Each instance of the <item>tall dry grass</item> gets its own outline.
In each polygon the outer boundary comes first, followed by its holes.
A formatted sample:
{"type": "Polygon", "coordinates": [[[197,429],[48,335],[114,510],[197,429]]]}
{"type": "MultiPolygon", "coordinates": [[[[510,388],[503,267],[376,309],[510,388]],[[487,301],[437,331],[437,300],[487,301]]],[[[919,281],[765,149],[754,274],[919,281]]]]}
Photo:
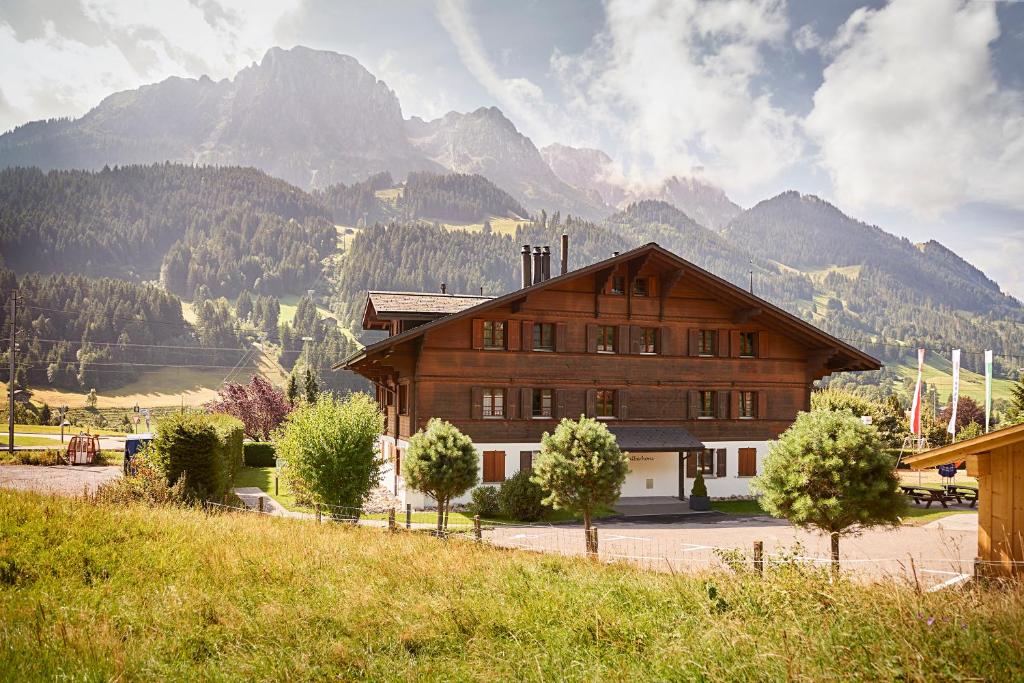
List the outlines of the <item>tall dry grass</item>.
{"type": "Polygon", "coordinates": [[[830,584],[826,572],[781,568],[761,578],[723,572],[701,576],[668,574],[435,539],[424,535],[242,514],[209,516],[202,511],[112,506],[18,492],[0,492],[0,677],[10,680],[69,679],[104,680],[301,680],[305,679],[466,680],[951,680],[971,677],[1008,681],[1023,675],[1024,593],[1019,586],[975,588],[928,594],[895,584],[830,584]]]}

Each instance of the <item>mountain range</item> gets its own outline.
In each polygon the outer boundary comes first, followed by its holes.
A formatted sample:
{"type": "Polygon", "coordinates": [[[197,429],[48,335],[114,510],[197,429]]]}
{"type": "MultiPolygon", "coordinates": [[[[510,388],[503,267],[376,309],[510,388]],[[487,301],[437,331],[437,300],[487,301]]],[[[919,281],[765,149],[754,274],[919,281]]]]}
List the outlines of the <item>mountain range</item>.
{"type": "Polygon", "coordinates": [[[700,177],[678,175],[645,185],[627,182],[604,151],[555,144],[539,149],[495,106],[429,120],[404,117],[396,94],[352,57],[300,47],[269,50],[261,61],[224,80],[174,78],[110,96],[81,118],[31,122],[0,136],[0,167],[101,170],[114,165],[169,163],[258,168],[273,177],[251,177],[237,168],[189,173],[182,166],[130,167],[124,177],[90,173],[71,177],[6,172],[0,176],[0,224],[5,260],[16,268],[43,268],[43,254],[67,257],[67,266],[103,272],[113,254],[133,252],[106,235],[101,223],[111,220],[125,235],[146,235],[156,252],[143,258],[138,270],[150,278],[156,265],[177,275],[173,289],[187,296],[201,283],[211,293],[304,291],[316,275],[300,265],[303,253],[325,256],[325,221],[356,230],[347,259],[323,261],[339,307],[354,305],[363,289],[478,282],[494,289],[515,287],[514,272],[494,250],[515,251],[513,240],[555,244],[558,230],[573,234],[574,258],[594,260],[645,241],[655,241],[740,285],[753,281],[757,293],[883,357],[902,358],[916,343],[942,347],[962,344],[1011,352],[1024,344],[1024,308],[977,268],[937,242],[915,244],[857,220],[820,198],[788,191],[745,210],[700,177]],[[260,255],[239,275],[230,266],[245,250],[233,235],[239,230],[263,240],[260,255]],[[146,211],[182,205],[191,196],[204,198],[186,211],[190,222],[145,217],[146,211]],[[423,218],[434,224],[400,232],[371,228],[372,221],[414,222],[423,218]],[[392,258],[402,239],[404,273],[372,266],[392,258]],[[315,241],[284,252],[272,240],[315,241]],[[33,225],[32,217],[44,216],[51,242],[33,225]],[[479,259],[471,270],[444,253],[479,259]],[[500,217],[504,222],[495,235],[479,229],[500,217]],[[247,187],[259,188],[257,201],[240,196],[247,187]],[[167,198],[146,197],[132,183],[167,198]],[[211,181],[218,190],[196,192],[211,181]],[[64,200],[46,195],[60,188],[64,200]],[[117,214],[130,205],[132,216],[117,214]]]}

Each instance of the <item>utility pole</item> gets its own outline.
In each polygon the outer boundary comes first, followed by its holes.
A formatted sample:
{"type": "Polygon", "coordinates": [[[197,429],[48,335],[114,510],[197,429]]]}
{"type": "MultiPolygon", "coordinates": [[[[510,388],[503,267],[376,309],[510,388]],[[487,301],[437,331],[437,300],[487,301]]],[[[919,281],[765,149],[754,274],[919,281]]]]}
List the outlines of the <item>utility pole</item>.
{"type": "Polygon", "coordinates": [[[9,395],[9,452],[12,456],[14,452],[15,396],[16,352],[16,325],[17,303],[17,290],[13,290],[10,301],[10,344],[9,348],[10,360],[9,395]]]}

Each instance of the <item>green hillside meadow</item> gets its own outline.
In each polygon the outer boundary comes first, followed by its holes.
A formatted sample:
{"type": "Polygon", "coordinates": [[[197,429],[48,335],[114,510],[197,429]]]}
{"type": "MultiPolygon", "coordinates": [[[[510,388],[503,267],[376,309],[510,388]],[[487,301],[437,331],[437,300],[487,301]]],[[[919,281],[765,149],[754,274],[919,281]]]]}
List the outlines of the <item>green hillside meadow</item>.
{"type": "Polygon", "coordinates": [[[0,494],[0,676],[7,680],[672,680],[1011,680],[1020,674],[1024,589],[991,587],[928,593],[892,584],[829,583],[827,574],[782,568],[761,577],[720,572],[703,576],[677,575],[472,545],[469,541],[439,541],[426,535],[244,515],[207,516],[201,511],[104,507],[81,501],[5,491],[0,494]]]}

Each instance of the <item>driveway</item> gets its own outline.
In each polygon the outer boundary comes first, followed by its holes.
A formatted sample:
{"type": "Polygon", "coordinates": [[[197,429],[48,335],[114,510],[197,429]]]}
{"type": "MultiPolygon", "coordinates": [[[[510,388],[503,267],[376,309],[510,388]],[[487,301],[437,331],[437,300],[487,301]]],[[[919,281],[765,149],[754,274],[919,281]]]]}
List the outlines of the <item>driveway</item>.
{"type": "Polygon", "coordinates": [[[91,494],[100,485],[111,481],[122,475],[121,465],[107,466],[73,466],[65,465],[45,466],[23,465],[2,465],[0,469],[0,487],[29,490],[45,493],[57,493],[67,495],[80,495],[87,489],[91,494]]]}

